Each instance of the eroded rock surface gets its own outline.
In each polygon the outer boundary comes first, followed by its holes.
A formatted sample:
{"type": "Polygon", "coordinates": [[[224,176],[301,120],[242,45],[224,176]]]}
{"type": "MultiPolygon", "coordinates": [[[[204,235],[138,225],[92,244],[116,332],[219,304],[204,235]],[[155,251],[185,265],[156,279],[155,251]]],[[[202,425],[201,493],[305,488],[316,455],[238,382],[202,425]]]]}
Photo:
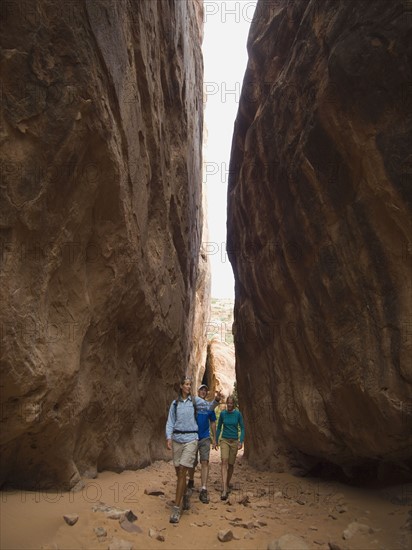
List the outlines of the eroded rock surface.
{"type": "Polygon", "coordinates": [[[164,424],[175,381],[187,369],[192,351],[192,333],[202,225],[201,185],[202,103],[202,4],[199,0],[154,2],[37,0],[30,3],[6,2],[2,10],[1,44],[2,99],[1,128],[1,236],[2,240],[1,303],[2,352],[1,385],[2,412],[0,481],[26,487],[72,487],[83,473],[104,469],[136,468],[165,455],[164,424]]]}
{"type": "Polygon", "coordinates": [[[234,347],[218,338],[213,338],[208,344],[207,348],[206,375],[207,381],[211,395],[216,391],[220,391],[224,399],[233,393],[234,385],[236,380],[235,365],[235,356],[234,347]]]}
{"type": "MultiPolygon", "coordinates": [[[[201,382],[206,363],[208,339],[208,330],[211,305],[211,271],[210,260],[203,247],[201,247],[199,257],[198,274],[195,301],[194,321],[193,332],[193,344],[188,373],[192,380],[192,390],[195,395],[196,391],[201,382]]],[[[207,218],[205,214],[203,221],[203,229],[202,234],[204,242],[208,240],[208,231],[207,218]]],[[[203,194],[203,211],[207,213],[207,206],[206,193],[203,194]]]]}
{"type": "Polygon", "coordinates": [[[283,457],[302,468],[318,462],[335,463],[350,473],[352,467],[367,466],[366,471],[376,473],[374,466],[396,464],[400,471],[411,460],[411,340],[408,330],[411,321],[410,244],[411,228],[410,157],[411,134],[410,69],[411,45],[408,35],[407,3],[399,1],[277,0],[269,2],[259,1],[248,41],[249,57],[233,139],[228,198],[228,248],[236,279],[235,332],[238,390],[245,414],[247,437],[246,453],[253,464],[282,468],[283,457]]]}

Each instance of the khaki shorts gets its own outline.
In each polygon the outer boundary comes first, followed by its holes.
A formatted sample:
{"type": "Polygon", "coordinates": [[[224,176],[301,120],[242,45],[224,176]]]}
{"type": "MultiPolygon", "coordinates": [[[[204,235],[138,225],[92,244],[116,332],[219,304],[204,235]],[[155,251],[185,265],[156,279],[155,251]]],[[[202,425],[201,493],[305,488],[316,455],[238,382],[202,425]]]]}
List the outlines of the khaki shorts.
{"type": "MultiPolygon", "coordinates": [[[[210,455],[210,448],[211,446],[210,437],[198,440],[198,450],[201,462],[204,461],[209,461],[210,455]]],[[[195,464],[194,462],[194,467],[196,467],[198,463],[198,453],[196,453],[195,464]]]]}
{"type": "Polygon", "coordinates": [[[179,443],[172,440],[172,449],[173,463],[175,467],[182,466],[193,468],[197,452],[198,445],[198,441],[197,439],[187,443],[179,443]]]}
{"type": "Polygon", "coordinates": [[[221,455],[221,460],[228,460],[229,465],[234,465],[238,451],[238,439],[223,439],[223,437],[220,441],[221,455]]]}

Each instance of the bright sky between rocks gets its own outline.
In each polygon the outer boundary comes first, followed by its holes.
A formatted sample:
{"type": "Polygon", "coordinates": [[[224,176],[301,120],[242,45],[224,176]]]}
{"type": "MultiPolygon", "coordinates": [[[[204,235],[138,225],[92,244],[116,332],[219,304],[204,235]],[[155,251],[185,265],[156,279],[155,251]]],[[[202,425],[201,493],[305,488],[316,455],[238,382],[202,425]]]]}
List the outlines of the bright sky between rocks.
{"type": "Polygon", "coordinates": [[[204,0],[204,39],[203,43],[204,71],[205,116],[206,138],[203,152],[204,156],[203,185],[207,195],[208,209],[209,236],[203,243],[211,262],[212,278],[212,298],[234,298],[234,281],[232,269],[226,253],[226,214],[228,175],[233,128],[238,108],[242,83],[247,63],[247,53],[246,46],[248,33],[255,9],[257,0],[204,0]]]}

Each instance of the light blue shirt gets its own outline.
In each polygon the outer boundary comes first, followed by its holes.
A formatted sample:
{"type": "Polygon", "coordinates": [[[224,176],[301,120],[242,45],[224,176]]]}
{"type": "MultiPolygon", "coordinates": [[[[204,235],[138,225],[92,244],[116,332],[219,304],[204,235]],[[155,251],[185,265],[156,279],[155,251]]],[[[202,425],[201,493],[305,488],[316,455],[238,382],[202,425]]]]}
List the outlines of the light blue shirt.
{"type": "Polygon", "coordinates": [[[198,439],[198,426],[195,417],[195,412],[193,402],[194,401],[196,405],[197,412],[204,412],[208,410],[213,410],[218,404],[217,400],[207,401],[197,396],[189,396],[185,401],[180,396],[177,402],[177,407],[174,406],[175,401],[173,401],[170,407],[166,427],[166,439],[172,439],[179,443],[187,443],[198,439]],[[191,433],[174,433],[175,430],[182,431],[191,433]]]}

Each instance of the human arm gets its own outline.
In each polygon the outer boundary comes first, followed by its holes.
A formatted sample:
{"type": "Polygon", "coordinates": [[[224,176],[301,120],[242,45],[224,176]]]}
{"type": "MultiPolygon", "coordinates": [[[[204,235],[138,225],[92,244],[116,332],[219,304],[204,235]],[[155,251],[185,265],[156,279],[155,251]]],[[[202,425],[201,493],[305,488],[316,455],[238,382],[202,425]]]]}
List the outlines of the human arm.
{"type": "Polygon", "coordinates": [[[223,424],[223,412],[225,411],[222,411],[219,416],[218,424],[217,429],[216,440],[218,446],[219,443],[220,435],[223,424]]]}
{"type": "Polygon", "coordinates": [[[212,445],[214,449],[217,449],[216,429],[216,423],[215,421],[210,423],[210,429],[212,436],[212,445]]]}
{"type": "Polygon", "coordinates": [[[220,392],[217,392],[215,399],[211,400],[206,400],[202,398],[197,396],[193,396],[192,398],[196,404],[196,406],[203,409],[203,410],[212,411],[220,404],[221,395],[220,392]]]}
{"type": "Polygon", "coordinates": [[[216,392],[214,400],[210,401],[207,401],[209,410],[213,410],[220,404],[221,398],[221,394],[219,390],[218,392],[216,392]]]}
{"type": "Polygon", "coordinates": [[[174,403],[173,401],[172,403],[169,410],[168,417],[166,424],[166,439],[168,451],[172,449],[172,435],[176,420],[176,413],[174,403]]]}

